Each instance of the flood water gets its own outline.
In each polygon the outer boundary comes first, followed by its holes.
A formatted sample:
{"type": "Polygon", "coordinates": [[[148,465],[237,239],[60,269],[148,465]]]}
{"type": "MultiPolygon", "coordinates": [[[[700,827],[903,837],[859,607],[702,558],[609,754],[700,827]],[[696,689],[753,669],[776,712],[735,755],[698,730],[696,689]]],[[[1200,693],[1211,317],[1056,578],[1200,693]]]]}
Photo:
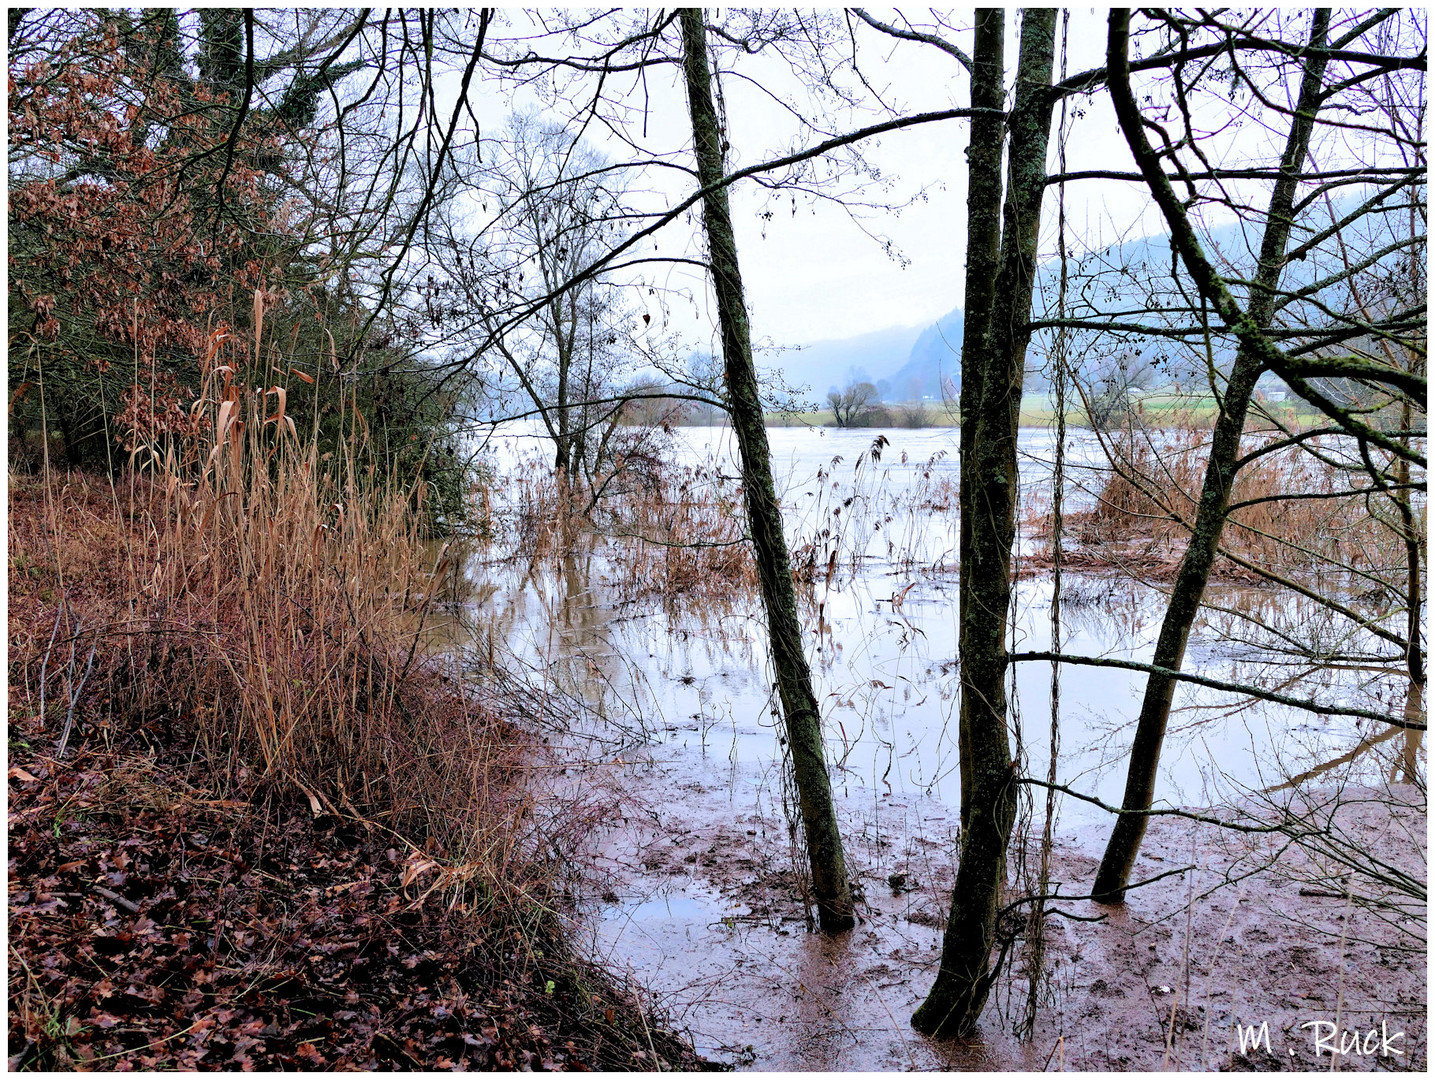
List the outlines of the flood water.
{"type": "MultiPolygon", "coordinates": [[[[579,905],[580,925],[609,967],[628,973],[711,1057],[758,1069],[931,1067],[943,1064],[1038,1068],[1013,1047],[999,1063],[977,1048],[958,1061],[911,1033],[906,1018],[930,981],[941,920],[939,884],[949,885],[957,815],[957,430],[888,431],[877,462],[869,455],[876,431],[782,428],[768,432],[792,548],[825,535],[846,570],[816,584],[805,633],[853,875],[864,885],[864,922],[846,945],[809,934],[794,882],[781,743],[759,600],[743,595],[696,611],[621,594],[608,549],[598,546],[543,568],[477,561],[466,570],[476,593],[448,630],[459,643],[482,640],[591,708],[591,722],[573,736],[570,754],[604,760],[621,807],[589,852],[599,882],[579,905]]],[[[1338,761],[1346,781],[1380,782],[1391,755],[1363,752],[1375,726],[1368,721],[1320,717],[1183,685],[1163,752],[1157,798],[1175,806],[1216,807],[1338,761]]],[[[1059,684],[1058,782],[1114,805],[1122,799],[1126,752],[1145,681],[1141,672],[1063,664],[1059,684]]],[[[1315,609],[1254,587],[1212,586],[1209,613],[1193,634],[1185,669],[1215,678],[1273,686],[1306,670],[1283,666],[1270,641],[1333,632],[1315,609]]],[[[1067,573],[1062,585],[1062,651],[1087,656],[1149,661],[1165,602],[1159,585],[1111,575],[1067,573]]],[[[1013,745],[1030,777],[1045,777],[1050,757],[1052,676],[1050,663],[1015,664],[1013,745]]],[[[1050,649],[1052,581],[1048,572],[1020,576],[1015,592],[1015,650],[1050,649]]],[[[1296,692],[1398,712],[1399,679],[1329,672],[1301,680],[1296,692]]],[[[1055,836],[1069,847],[1099,850],[1110,816],[1088,802],[1058,799],[1055,836]]],[[[1068,510],[1089,506],[1104,459],[1090,432],[1073,432],[1068,445],[1068,510]]],[[[723,429],[688,428],[676,432],[678,459],[736,472],[731,436],[723,429]]],[[[1029,500],[1050,500],[1052,433],[1026,429],[1020,441],[1022,482],[1029,500]]],[[[542,447],[512,436],[494,448],[499,472],[542,447]]],[[[1022,535],[1018,551],[1036,551],[1035,536],[1022,535]]],[[[1084,893],[1089,882],[1071,881],[1065,893],[1084,893]]],[[[1045,795],[1032,801],[1038,831],[1045,795]]]]}

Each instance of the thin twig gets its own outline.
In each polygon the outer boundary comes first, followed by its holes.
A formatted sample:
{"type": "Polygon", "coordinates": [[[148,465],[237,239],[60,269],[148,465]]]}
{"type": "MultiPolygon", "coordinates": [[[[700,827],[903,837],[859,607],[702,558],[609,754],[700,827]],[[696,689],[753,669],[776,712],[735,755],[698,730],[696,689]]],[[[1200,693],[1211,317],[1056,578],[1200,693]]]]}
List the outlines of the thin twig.
{"type": "Polygon", "coordinates": [[[90,675],[97,649],[97,645],[92,645],[84,673],[70,700],[63,732],[57,751],[57,758],[63,759],[71,729],[75,707],[90,675]]]}
{"type": "Polygon", "coordinates": [[[39,703],[39,716],[42,729],[45,722],[45,714],[47,679],[48,666],[60,623],[67,606],[67,593],[61,597],[61,602],[57,610],[55,623],[49,643],[41,667],[41,677],[39,703]]]}
{"type": "Polygon", "coordinates": [[[109,889],[96,885],[91,887],[94,891],[134,914],[138,915],[141,911],[138,905],[109,889]]]}

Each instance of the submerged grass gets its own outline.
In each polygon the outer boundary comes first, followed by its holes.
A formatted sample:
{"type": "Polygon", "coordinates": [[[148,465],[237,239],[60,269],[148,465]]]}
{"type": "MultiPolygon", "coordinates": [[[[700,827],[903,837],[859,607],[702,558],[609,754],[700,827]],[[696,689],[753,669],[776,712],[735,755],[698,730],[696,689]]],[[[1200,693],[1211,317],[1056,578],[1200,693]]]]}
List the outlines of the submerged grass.
{"type": "MultiPolygon", "coordinates": [[[[496,561],[525,562],[532,569],[559,566],[564,558],[599,556],[606,582],[628,601],[654,601],[666,614],[729,612],[737,602],[751,606],[758,597],[758,580],[747,530],[742,481],[733,464],[715,455],[697,463],[658,462],[645,470],[641,480],[595,504],[568,487],[546,462],[531,457],[517,463],[478,492],[479,502],[492,511],[491,543],[507,552],[496,561]]],[[[797,513],[788,535],[792,571],[800,603],[814,616],[824,591],[854,580],[873,561],[884,562],[903,574],[949,572],[955,559],[959,501],[956,481],[941,450],[925,461],[910,460],[904,451],[896,464],[915,473],[912,483],[890,483],[880,464],[890,440],[880,433],[852,462],[836,455],[809,477],[791,477],[799,486],[781,497],[794,501],[797,513]]]]}
{"type": "Polygon", "coordinates": [[[507,561],[522,561],[535,569],[581,555],[607,554],[604,565],[612,583],[630,600],[660,600],[666,608],[703,609],[737,596],[756,597],[757,575],[747,538],[740,480],[715,463],[683,466],[664,461],[644,470],[641,477],[594,504],[545,462],[529,457],[479,493],[481,503],[496,508],[504,526],[495,537],[509,553],[507,561]]]}
{"type": "MultiPolygon", "coordinates": [[[[1374,503],[1385,496],[1362,481],[1361,463],[1348,439],[1319,438],[1267,452],[1263,449],[1280,441],[1278,433],[1250,438],[1245,451],[1252,459],[1237,475],[1215,575],[1228,581],[1262,581],[1257,569],[1288,578],[1343,575],[1358,592],[1380,587],[1382,580],[1396,581],[1405,570],[1404,533],[1390,521],[1393,512],[1374,503]]],[[[1102,439],[1109,464],[1088,511],[1066,513],[1079,547],[1065,555],[1069,564],[1083,569],[1122,568],[1157,577],[1173,574],[1187,545],[1206,469],[1209,431],[1189,415],[1182,422],[1163,429],[1130,428],[1102,439]]],[[[1044,501],[1029,515],[1034,531],[1050,544],[1050,524],[1044,501]]],[[[1042,550],[1032,557],[1037,566],[1050,554],[1042,550]]],[[[1423,504],[1415,509],[1423,521],[1423,504]]]]}

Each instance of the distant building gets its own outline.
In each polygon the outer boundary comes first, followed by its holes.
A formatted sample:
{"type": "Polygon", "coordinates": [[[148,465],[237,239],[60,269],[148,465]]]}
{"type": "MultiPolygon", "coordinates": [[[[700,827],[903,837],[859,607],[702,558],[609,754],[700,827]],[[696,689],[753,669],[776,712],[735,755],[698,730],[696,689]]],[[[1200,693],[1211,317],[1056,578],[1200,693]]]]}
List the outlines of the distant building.
{"type": "Polygon", "coordinates": [[[1286,401],[1289,396],[1289,388],[1275,373],[1267,372],[1261,376],[1256,385],[1256,399],[1269,403],[1278,403],[1286,401]]]}

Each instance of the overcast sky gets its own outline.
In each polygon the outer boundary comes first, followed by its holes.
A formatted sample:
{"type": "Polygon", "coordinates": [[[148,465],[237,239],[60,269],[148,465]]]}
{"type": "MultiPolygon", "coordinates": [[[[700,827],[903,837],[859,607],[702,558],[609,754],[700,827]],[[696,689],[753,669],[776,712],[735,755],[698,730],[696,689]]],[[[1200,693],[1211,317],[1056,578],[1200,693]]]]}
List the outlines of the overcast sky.
{"type": "MultiPolygon", "coordinates": [[[[926,326],[961,303],[964,267],[967,121],[951,119],[865,141],[861,152],[883,179],[860,193],[863,199],[901,210],[844,208],[806,195],[775,197],[750,180],[732,188],[734,216],[755,337],[781,345],[850,337],[895,326],[926,326]]],[[[719,79],[732,146],[728,166],[737,169],[821,140],[822,135],[794,121],[793,110],[813,116],[818,105],[806,83],[775,56],[734,56],[730,50],[722,53],[727,72],[719,79]]],[[[969,77],[955,60],[929,45],[897,41],[861,26],[856,55],[871,92],[907,113],[968,105],[969,77]]],[[[645,75],[610,77],[604,91],[631,109],[624,132],[644,149],[690,165],[690,130],[680,69],[663,66],[645,75]]],[[[1076,246],[1163,233],[1162,223],[1142,185],[1111,181],[1087,181],[1067,185],[1068,242],[1076,246]]],[[[1068,169],[1133,168],[1106,95],[1071,99],[1068,169]]],[[[708,289],[689,267],[644,270],[669,290],[663,303],[648,301],[654,329],[675,330],[698,343],[713,336],[708,289]]],[[[1106,11],[1083,8],[1071,11],[1067,67],[1072,74],[1104,63],[1106,11]]],[[[486,132],[497,132],[510,109],[537,105],[530,92],[513,96],[485,82],[474,97],[486,132]]],[[[1285,138],[1254,123],[1214,140],[1207,149],[1219,158],[1251,152],[1260,143],[1285,138]]],[[[700,256],[696,214],[666,230],[650,253],[700,256]]],[[[675,171],[658,170],[647,179],[654,207],[691,193],[691,182],[675,171]]],[[[827,117],[830,130],[847,131],[887,118],[874,109],[827,117]]],[[[633,151],[591,124],[586,138],[612,160],[627,160],[633,151]]],[[[508,10],[495,35],[522,36],[527,26],[524,13],[508,10]]],[[[1054,252],[1055,188],[1046,199],[1043,249],[1054,252]]],[[[970,12],[954,14],[956,44],[971,51],[970,12]]],[[[1008,87],[1017,52],[1018,16],[1008,15],[1008,87]]],[[[564,106],[545,103],[542,114],[556,119],[564,106]]],[[[1055,170],[1057,142],[1054,132],[1050,164],[1055,170]]]]}
{"type": "MultiPolygon", "coordinates": [[[[836,206],[800,204],[796,215],[779,213],[764,231],[756,215],[760,193],[750,184],[739,195],[740,242],[754,325],[776,339],[802,341],[847,337],[896,325],[927,325],[960,304],[964,277],[967,187],[965,154],[971,130],[968,120],[949,120],[889,134],[864,144],[864,155],[893,180],[893,202],[909,201],[898,214],[869,214],[866,227],[891,239],[906,265],[893,258],[836,206]]],[[[859,55],[866,77],[892,102],[919,113],[969,104],[969,77],[954,59],[927,45],[887,40],[864,28],[859,55]]],[[[1067,145],[1071,168],[1130,160],[1109,107],[1103,102],[1079,123],[1067,145]]],[[[768,156],[759,148],[777,143],[775,112],[757,93],[730,93],[730,123],[734,145],[747,161],[768,156]]],[[[1105,214],[1112,211],[1126,228],[1147,204],[1133,185],[1104,184],[1101,191],[1069,192],[1068,213],[1095,230],[1105,214]]],[[[1091,48],[1098,26],[1104,43],[1104,18],[1072,13],[1070,71],[1099,65],[1101,48],[1091,48]]],[[[1015,58],[1015,15],[1009,18],[1008,56],[1015,58]]],[[[963,49],[971,50],[970,32],[958,38],[963,49]]]]}
{"type": "MultiPolygon", "coordinates": [[[[897,211],[851,208],[804,196],[775,198],[752,181],[740,184],[731,192],[739,249],[755,337],[784,345],[849,337],[895,326],[926,326],[960,303],[964,270],[967,121],[951,119],[865,141],[861,153],[879,169],[886,185],[865,191],[866,199],[898,207],[897,211]]],[[[819,135],[798,125],[776,97],[811,112],[812,104],[800,80],[779,59],[723,56],[736,70],[721,78],[731,142],[730,169],[762,161],[819,140],[819,135]]],[[[864,75],[888,103],[913,112],[968,105],[969,77],[955,60],[930,46],[895,41],[862,27],[858,54],[864,75]]],[[[691,140],[680,70],[664,67],[646,77],[646,148],[685,151],[691,140]]],[[[1148,202],[1134,185],[1103,184],[1068,193],[1068,213],[1075,226],[1109,235],[1141,218],[1148,202]]],[[[1130,161],[1108,105],[1081,101],[1088,115],[1076,123],[1067,152],[1072,169],[1130,161]]],[[[653,305],[654,319],[695,338],[710,332],[707,292],[687,268],[647,271],[675,290],[664,311],[653,305]]],[[[1072,72],[1101,64],[1106,15],[1085,10],[1072,13],[1069,68],[1072,72]]],[[[477,94],[482,124],[496,132],[512,105],[535,107],[527,93],[514,99],[491,88],[477,94]]],[[[695,254],[691,223],[683,222],[663,237],[661,252],[695,254]]],[[[590,127],[590,143],[616,161],[632,155],[621,143],[590,127]]],[[[609,82],[608,91],[639,104],[645,83],[633,78],[609,82]]],[[[835,130],[851,130],[886,118],[873,111],[836,118],[835,130]]],[[[956,15],[959,45],[970,50],[970,16],[956,15]]],[[[1009,18],[1009,58],[1015,58],[1017,17],[1009,18]]],[[[509,12],[505,33],[517,34],[521,13],[509,12]]],[[[1159,223],[1149,212],[1142,228],[1151,232],[1159,223]]],[[[687,192],[678,182],[667,189],[669,197],[687,192]]]]}

